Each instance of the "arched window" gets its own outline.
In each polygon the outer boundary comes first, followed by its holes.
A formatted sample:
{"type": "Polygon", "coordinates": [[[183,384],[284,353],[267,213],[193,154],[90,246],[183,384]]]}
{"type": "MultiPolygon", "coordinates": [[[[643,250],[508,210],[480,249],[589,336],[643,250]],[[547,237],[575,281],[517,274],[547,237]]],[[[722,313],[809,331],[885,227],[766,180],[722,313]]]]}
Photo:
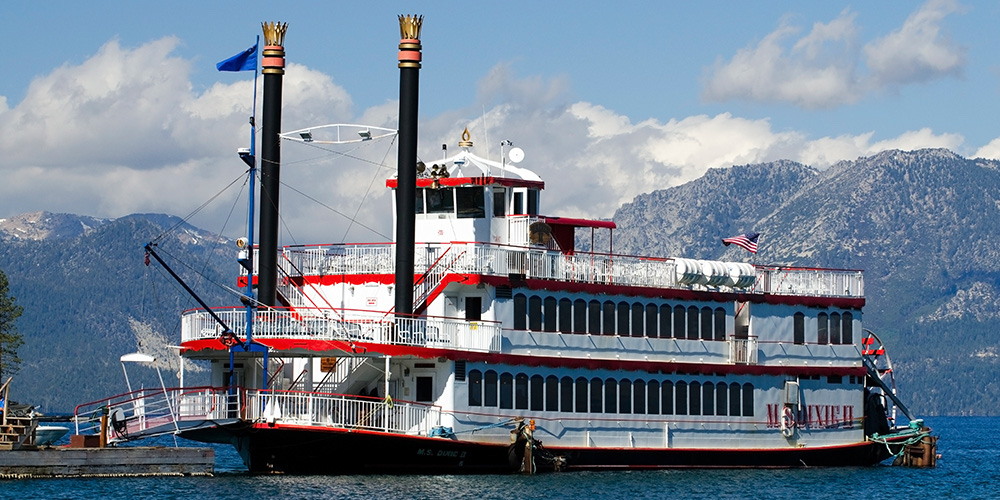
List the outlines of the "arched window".
{"type": "Polygon", "coordinates": [[[728,400],[728,385],[724,382],[719,382],[716,386],[716,405],[717,415],[723,416],[727,415],[729,403],[728,400]]]}
{"type": "Polygon", "coordinates": [[[567,298],[563,298],[559,300],[559,323],[558,328],[561,333],[573,333],[572,319],[573,313],[571,300],[567,298]]]}
{"type": "Polygon", "coordinates": [[[575,399],[575,411],[579,413],[584,413],[588,411],[588,404],[589,400],[588,395],[588,385],[589,383],[587,379],[583,377],[577,377],[575,385],[576,396],[575,399]]]}
{"type": "Polygon", "coordinates": [[[602,333],[605,335],[614,335],[616,332],[615,328],[616,324],[615,319],[615,314],[616,304],[612,301],[605,301],[603,305],[603,310],[602,333]]]}
{"type": "Polygon", "coordinates": [[[742,407],[742,416],[754,416],[754,392],[752,384],[748,383],[744,383],[742,387],[742,407]]]}
{"type": "Polygon", "coordinates": [[[730,384],[729,391],[729,416],[740,416],[742,408],[741,387],[739,383],[734,382],[730,384]]]}
{"type": "Polygon", "coordinates": [[[605,413],[617,413],[617,394],[618,386],[616,380],[611,378],[605,380],[604,391],[604,409],[605,413]]]}
{"type": "Polygon", "coordinates": [[[543,317],[544,331],[551,332],[557,331],[557,300],[553,297],[549,296],[544,299],[544,308],[543,317]]]}
{"type": "Polygon", "coordinates": [[[555,412],[559,411],[559,382],[557,376],[551,375],[545,378],[545,411],[550,411],[555,412]]]}
{"type": "Polygon", "coordinates": [[[702,406],[701,405],[701,384],[696,381],[689,384],[689,389],[690,415],[701,415],[702,406]]]}
{"type": "Polygon", "coordinates": [[[530,379],[530,409],[533,411],[544,411],[544,378],[540,375],[533,375],[530,379]]]}
{"type": "Polygon", "coordinates": [[[595,300],[590,300],[588,308],[588,325],[589,323],[588,332],[591,334],[601,334],[601,328],[602,324],[601,317],[601,305],[599,301],[595,300]]]}
{"type": "Polygon", "coordinates": [[[710,382],[705,382],[702,387],[703,392],[702,403],[702,415],[715,415],[715,384],[710,382]]]}
{"type": "Polygon", "coordinates": [[[661,409],[661,413],[665,415],[671,415],[675,412],[673,411],[675,398],[674,391],[674,386],[672,381],[663,381],[661,385],[661,395],[662,393],[661,402],[662,406],[661,409]]]}
{"type": "Polygon", "coordinates": [[[485,371],[484,382],[484,392],[483,405],[489,407],[498,407],[498,376],[496,371],[492,370],[485,371]]]}
{"type": "Polygon", "coordinates": [[[675,413],[678,415],[687,415],[688,403],[688,390],[686,382],[682,381],[678,381],[675,385],[675,393],[676,397],[675,402],[675,413]]]}
{"type": "Polygon", "coordinates": [[[514,311],[513,324],[515,330],[527,330],[527,299],[525,295],[520,293],[513,296],[513,301],[514,311]]]}
{"type": "Polygon", "coordinates": [[[573,331],[577,333],[588,333],[587,324],[587,308],[586,301],[582,299],[578,299],[573,302],[573,331]]]}
{"type": "Polygon", "coordinates": [[[796,312],[793,317],[793,344],[805,344],[805,331],[804,314],[800,312],[796,312]]]}
{"type": "Polygon", "coordinates": [[[660,305],[660,338],[672,338],[671,310],[672,310],[671,306],[667,304],[660,305]]]}
{"type": "Polygon", "coordinates": [[[468,402],[469,406],[482,406],[483,376],[481,370],[472,370],[468,372],[468,402]]]}
{"type": "Polygon", "coordinates": [[[835,312],[830,314],[830,344],[841,344],[841,317],[839,313],[835,312]]]}
{"type": "Polygon", "coordinates": [[[714,314],[714,337],[716,341],[726,341],[726,313],[725,309],[720,307],[715,309],[714,314]]]}
{"type": "Polygon", "coordinates": [[[626,379],[619,381],[619,413],[632,413],[632,382],[626,379]]]}
{"type": "Polygon", "coordinates": [[[699,309],[695,306],[689,306],[687,310],[687,339],[698,339],[699,329],[699,309]]]}
{"type": "Polygon", "coordinates": [[[713,324],[713,310],[709,307],[703,307],[701,310],[701,340],[713,340],[714,335],[713,324]]]}
{"type": "Polygon", "coordinates": [[[658,328],[658,306],[655,304],[647,304],[645,308],[645,336],[651,338],[657,338],[659,335],[657,330],[658,328]]]}
{"type": "Polygon", "coordinates": [[[634,337],[641,337],[645,335],[645,328],[644,324],[645,314],[645,309],[642,303],[632,303],[632,316],[631,314],[632,325],[631,335],[634,337]]]}
{"type": "Polygon", "coordinates": [[[532,295],[528,300],[528,326],[531,331],[542,331],[542,301],[540,297],[532,295]]]}
{"type": "Polygon", "coordinates": [[[646,383],[642,380],[636,380],[633,385],[634,392],[633,401],[633,413],[638,414],[646,414],[646,383]]]}
{"type": "Polygon", "coordinates": [[[560,378],[560,412],[574,412],[574,407],[573,402],[574,388],[573,379],[567,376],[560,378]]]}
{"type": "Polygon", "coordinates": [[[513,409],[513,375],[505,372],[500,375],[500,384],[499,407],[503,409],[513,409]]]}
{"type": "Polygon", "coordinates": [[[686,338],[686,311],[685,307],[681,305],[674,306],[673,314],[674,318],[673,325],[673,337],[680,339],[686,338]]]}
{"type": "Polygon", "coordinates": [[[517,409],[528,409],[529,378],[527,374],[519,373],[515,377],[514,383],[515,407],[517,409]]]}
{"type": "Polygon", "coordinates": [[[853,335],[853,316],[851,312],[844,312],[842,316],[843,325],[842,334],[842,344],[854,344],[853,335]]]}
{"type": "Polygon", "coordinates": [[[828,315],[825,313],[819,313],[817,317],[817,343],[822,345],[829,343],[829,324],[828,315]]]}
{"type": "Polygon", "coordinates": [[[595,413],[602,413],[602,405],[604,396],[603,391],[603,380],[598,378],[593,378],[590,382],[590,412],[595,413]]]}
{"type": "Polygon", "coordinates": [[[654,380],[649,382],[647,389],[648,398],[647,405],[647,413],[652,414],[660,414],[660,392],[661,390],[659,382],[654,380]]]}
{"type": "Polygon", "coordinates": [[[622,336],[630,336],[630,315],[631,307],[629,303],[623,301],[618,303],[617,312],[617,333],[622,336]]]}

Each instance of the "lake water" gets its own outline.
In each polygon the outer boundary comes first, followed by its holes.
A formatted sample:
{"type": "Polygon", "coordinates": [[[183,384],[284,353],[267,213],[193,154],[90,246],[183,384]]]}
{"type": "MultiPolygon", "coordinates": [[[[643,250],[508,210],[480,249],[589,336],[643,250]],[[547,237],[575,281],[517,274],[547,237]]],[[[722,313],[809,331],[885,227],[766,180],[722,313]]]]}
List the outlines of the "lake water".
{"type": "MultiPolygon", "coordinates": [[[[858,468],[769,470],[685,470],[602,472],[571,472],[530,476],[508,475],[463,476],[251,476],[245,473],[240,460],[231,447],[217,447],[215,477],[113,478],[14,480],[0,480],[0,498],[94,499],[147,498],[167,499],[208,498],[249,500],[259,498],[293,498],[440,499],[467,498],[471,499],[610,498],[623,500],[664,498],[695,499],[875,499],[1000,498],[1000,470],[997,450],[1000,445],[1000,417],[936,417],[925,420],[939,438],[938,451],[942,456],[935,469],[913,469],[885,466],[858,468]]],[[[198,445],[182,441],[182,445],[198,445]]]]}

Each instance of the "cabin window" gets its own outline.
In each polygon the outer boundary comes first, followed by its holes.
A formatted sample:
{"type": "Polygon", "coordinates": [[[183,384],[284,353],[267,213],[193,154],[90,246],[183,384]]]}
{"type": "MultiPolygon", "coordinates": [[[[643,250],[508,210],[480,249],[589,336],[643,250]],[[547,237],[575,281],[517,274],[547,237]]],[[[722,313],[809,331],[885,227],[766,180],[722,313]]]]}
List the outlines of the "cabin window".
{"type": "Polygon", "coordinates": [[[539,189],[528,189],[527,195],[527,204],[528,202],[527,214],[532,215],[537,215],[539,211],[539,189]]]}
{"type": "Polygon", "coordinates": [[[728,385],[724,382],[719,382],[716,386],[716,405],[717,415],[726,416],[728,408],[728,385]]]}
{"type": "Polygon", "coordinates": [[[572,318],[572,301],[566,297],[559,300],[558,307],[558,330],[563,333],[573,333],[572,318]]]}
{"type": "Polygon", "coordinates": [[[608,377],[605,382],[604,391],[605,413],[617,413],[617,392],[618,388],[616,380],[608,377]]]}
{"type": "Polygon", "coordinates": [[[531,331],[541,331],[542,327],[542,302],[540,297],[532,295],[534,296],[529,297],[528,304],[528,326],[531,331]]]}
{"type": "Polygon", "coordinates": [[[675,402],[675,410],[677,415],[687,415],[688,401],[688,391],[686,382],[678,381],[675,385],[675,393],[676,397],[675,402]]]}
{"type": "Polygon", "coordinates": [[[818,344],[829,344],[829,321],[827,313],[819,313],[817,319],[817,340],[818,344]]]}
{"type": "Polygon", "coordinates": [[[551,332],[555,332],[557,323],[557,315],[556,311],[557,307],[557,300],[553,297],[546,297],[544,301],[544,331],[551,332]]]}
{"type": "Polygon", "coordinates": [[[703,392],[702,403],[702,415],[713,415],[715,412],[715,384],[710,382],[705,382],[702,387],[703,392]]]}
{"type": "Polygon", "coordinates": [[[661,413],[665,415],[669,415],[673,414],[674,402],[674,384],[670,381],[664,381],[661,385],[661,405],[662,403],[661,413]]]}
{"type": "Polygon", "coordinates": [[[701,415],[701,384],[698,382],[691,382],[689,386],[690,415],[701,415]]]}
{"type": "Polygon", "coordinates": [[[647,413],[652,414],[660,414],[660,390],[661,392],[660,384],[656,381],[650,381],[647,387],[648,400],[647,413]]]}
{"type": "Polygon", "coordinates": [[[425,190],[426,198],[427,214],[453,214],[455,210],[455,206],[453,188],[442,188],[438,189],[431,189],[425,190]]]}
{"type": "Polygon", "coordinates": [[[465,319],[468,321],[480,321],[482,317],[482,297],[476,296],[465,297],[465,319]]]}
{"type": "Polygon", "coordinates": [[[632,326],[631,335],[634,337],[640,337],[644,336],[644,306],[640,303],[634,303],[632,306],[632,313],[631,317],[632,321],[632,326]]]}
{"type": "Polygon", "coordinates": [[[468,402],[469,406],[482,406],[482,401],[483,381],[482,372],[478,370],[471,370],[468,374],[468,378],[469,382],[468,387],[468,402]]]}
{"type": "Polygon", "coordinates": [[[830,384],[842,384],[843,382],[843,376],[841,375],[831,375],[827,376],[827,383],[830,384]]]}
{"type": "Polygon", "coordinates": [[[513,298],[513,328],[516,330],[527,330],[527,297],[523,294],[516,294],[513,298]]]}
{"type": "Polygon", "coordinates": [[[530,409],[533,411],[544,411],[544,378],[540,375],[533,375],[530,379],[530,409]]]}
{"type": "Polygon", "coordinates": [[[632,382],[626,379],[619,382],[619,413],[632,413],[632,382]]]}
{"type": "Polygon", "coordinates": [[[588,317],[589,325],[588,332],[591,334],[601,334],[601,306],[600,302],[596,300],[589,301],[589,312],[588,317]]]}
{"type": "Polygon", "coordinates": [[[844,312],[842,316],[843,327],[842,330],[842,344],[854,344],[853,335],[853,317],[852,313],[848,312],[844,312]]]}
{"type": "Polygon", "coordinates": [[[713,329],[713,310],[709,307],[703,307],[701,310],[701,340],[712,340],[714,332],[713,329]]]}
{"type": "Polygon", "coordinates": [[[425,189],[421,188],[417,188],[415,195],[415,214],[421,214],[425,213],[424,194],[425,189]]]}
{"type": "Polygon", "coordinates": [[[506,207],[505,190],[502,188],[493,188],[493,215],[496,217],[502,217],[506,215],[506,207]]]}
{"type": "Polygon", "coordinates": [[[631,308],[629,303],[625,302],[619,302],[617,310],[617,332],[619,335],[626,336],[630,335],[630,312],[631,308]]]}
{"type": "Polygon", "coordinates": [[[574,408],[573,402],[574,388],[573,379],[567,376],[562,378],[560,381],[560,408],[562,412],[573,412],[574,408]]]}
{"type": "Polygon", "coordinates": [[[590,412],[595,413],[602,413],[603,393],[603,381],[597,377],[590,380],[590,412]]]}
{"type": "Polygon", "coordinates": [[[834,312],[830,314],[830,344],[841,344],[841,317],[839,313],[834,312]]]}
{"type": "Polygon", "coordinates": [[[685,338],[686,332],[685,327],[686,323],[685,319],[686,313],[684,306],[678,304],[674,309],[673,336],[680,339],[685,338]]]}
{"type": "Polygon", "coordinates": [[[671,321],[671,305],[665,304],[660,306],[660,327],[659,338],[672,338],[671,321]]]}
{"type": "Polygon", "coordinates": [[[804,314],[800,312],[794,313],[793,322],[793,344],[805,344],[805,337],[804,314]]]}
{"type": "Polygon", "coordinates": [[[742,387],[742,400],[743,404],[742,411],[743,416],[754,416],[754,393],[752,384],[746,382],[742,387]]]}
{"type": "Polygon", "coordinates": [[[614,302],[610,301],[606,301],[603,305],[603,313],[602,330],[604,335],[613,335],[616,333],[615,328],[615,311],[616,307],[614,302]]]}
{"type": "Polygon", "coordinates": [[[734,382],[730,384],[729,391],[729,416],[740,416],[742,407],[741,396],[741,387],[738,383],[734,382]]]}
{"type": "Polygon", "coordinates": [[[716,308],[714,312],[714,337],[716,341],[726,341],[726,311],[722,308],[716,308]]]}
{"type": "Polygon", "coordinates": [[[514,382],[515,409],[528,409],[528,385],[529,379],[527,375],[523,373],[520,373],[516,375],[514,382]]]}
{"type": "Polygon", "coordinates": [[[578,299],[573,302],[573,324],[572,331],[579,333],[587,333],[587,307],[586,302],[582,299],[578,299]]]}
{"type": "Polygon", "coordinates": [[[688,316],[687,320],[688,324],[687,335],[687,339],[697,339],[699,331],[699,309],[695,306],[689,306],[687,310],[688,316]]]}
{"type": "Polygon", "coordinates": [[[576,379],[575,390],[576,390],[575,399],[575,411],[579,413],[586,413],[588,410],[588,386],[589,382],[585,377],[580,377],[576,379]]]}
{"type": "Polygon", "coordinates": [[[646,413],[646,383],[642,380],[638,380],[634,382],[633,390],[634,388],[633,407],[633,413],[638,414],[642,414],[646,413]]]}
{"type": "Polygon", "coordinates": [[[499,407],[503,409],[513,409],[513,376],[509,373],[504,372],[500,376],[500,382],[499,407]]]}
{"type": "Polygon", "coordinates": [[[427,376],[418,376],[416,379],[416,402],[433,402],[433,377],[427,376]]]}
{"type": "Polygon", "coordinates": [[[558,387],[558,377],[551,375],[545,378],[545,411],[558,411],[559,396],[558,387]]]}
{"type": "Polygon", "coordinates": [[[485,190],[481,187],[460,187],[456,189],[457,218],[485,218],[485,190]]]}
{"type": "Polygon", "coordinates": [[[645,324],[646,336],[650,338],[655,338],[659,336],[657,329],[659,325],[657,316],[658,310],[658,306],[655,304],[648,304],[645,308],[645,324]]]}
{"type": "Polygon", "coordinates": [[[483,385],[484,391],[483,405],[489,407],[497,407],[498,383],[498,377],[496,372],[492,370],[489,370],[485,372],[483,385]]]}

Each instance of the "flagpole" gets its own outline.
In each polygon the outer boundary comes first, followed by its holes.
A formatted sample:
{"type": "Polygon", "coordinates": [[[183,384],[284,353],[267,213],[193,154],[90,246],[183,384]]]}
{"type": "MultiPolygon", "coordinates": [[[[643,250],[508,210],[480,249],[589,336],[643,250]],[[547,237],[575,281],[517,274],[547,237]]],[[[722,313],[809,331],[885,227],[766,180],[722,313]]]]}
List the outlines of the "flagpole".
{"type": "MultiPolygon", "coordinates": [[[[256,132],[255,125],[258,72],[259,64],[255,64],[253,92],[252,113],[250,120],[251,129],[250,154],[251,162],[249,174],[248,233],[248,271],[247,290],[246,294],[249,299],[246,314],[246,323],[245,348],[249,349],[252,342],[253,323],[255,304],[255,297],[253,291],[254,230],[255,218],[256,160],[255,140],[256,132]]],[[[256,38],[254,57],[256,62],[258,56],[260,34],[256,38]]]]}

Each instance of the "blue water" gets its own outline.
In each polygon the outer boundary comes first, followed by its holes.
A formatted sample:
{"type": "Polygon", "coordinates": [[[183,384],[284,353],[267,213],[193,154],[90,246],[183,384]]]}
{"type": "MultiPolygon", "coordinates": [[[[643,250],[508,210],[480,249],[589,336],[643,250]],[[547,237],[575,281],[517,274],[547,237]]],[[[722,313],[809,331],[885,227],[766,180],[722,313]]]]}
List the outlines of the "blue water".
{"type": "Polygon", "coordinates": [[[624,500],[664,498],[693,499],[873,499],[1000,498],[1000,472],[997,449],[1000,442],[1000,417],[938,417],[925,420],[940,438],[938,451],[942,456],[935,469],[913,469],[886,466],[859,468],[771,470],[708,470],[596,472],[573,472],[532,476],[251,476],[245,473],[238,456],[228,447],[218,447],[215,477],[118,478],[22,480],[0,480],[0,498],[46,498],[59,499],[130,498],[185,499],[198,497],[247,500],[258,498],[473,499],[608,498],[624,500]]]}

